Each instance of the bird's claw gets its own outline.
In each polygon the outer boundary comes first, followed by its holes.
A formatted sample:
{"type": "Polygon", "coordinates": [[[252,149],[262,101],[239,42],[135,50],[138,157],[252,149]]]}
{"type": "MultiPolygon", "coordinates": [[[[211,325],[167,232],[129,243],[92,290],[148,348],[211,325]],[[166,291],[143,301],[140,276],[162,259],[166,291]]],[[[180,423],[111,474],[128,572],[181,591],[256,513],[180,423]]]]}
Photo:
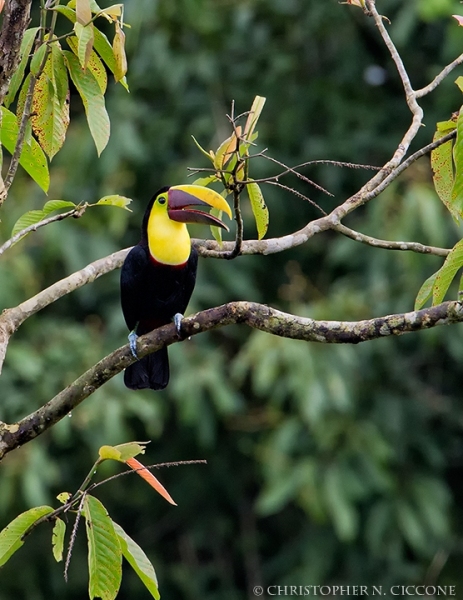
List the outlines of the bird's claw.
{"type": "Polygon", "coordinates": [[[179,336],[181,335],[182,321],[184,317],[183,316],[181,313],[176,313],[173,318],[173,322],[174,322],[177,333],[179,336]]]}
{"type": "Polygon", "coordinates": [[[136,343],[138,336],[135,332],[136,331],[132,331],[128,336],[129,343],[131,351],[133,356],[138,359],[137,349],[136,347],[136,343]]]}

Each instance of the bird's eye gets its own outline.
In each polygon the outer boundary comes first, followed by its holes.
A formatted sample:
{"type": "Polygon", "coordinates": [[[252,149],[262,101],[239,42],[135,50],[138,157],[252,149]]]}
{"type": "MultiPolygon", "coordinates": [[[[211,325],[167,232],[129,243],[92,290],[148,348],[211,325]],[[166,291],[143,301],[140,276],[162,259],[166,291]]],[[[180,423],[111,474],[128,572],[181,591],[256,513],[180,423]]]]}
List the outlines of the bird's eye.
{"type": "Polygon", "coordinates": [[[166,203],[166,198],[164,196],[160,196],[158,199],[158,203],[162,205],[166,203]]]}

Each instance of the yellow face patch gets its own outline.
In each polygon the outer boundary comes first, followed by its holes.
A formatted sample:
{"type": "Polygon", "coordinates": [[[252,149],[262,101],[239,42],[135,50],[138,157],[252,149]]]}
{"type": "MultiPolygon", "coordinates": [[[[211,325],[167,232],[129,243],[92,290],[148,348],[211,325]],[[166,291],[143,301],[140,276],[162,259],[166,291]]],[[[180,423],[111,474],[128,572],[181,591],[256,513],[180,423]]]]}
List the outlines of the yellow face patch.
{"type": "Polygon", "coordinates": [[[189,234],[185,223],[176,222],[170,219],[167,212],[167,191],[157,197],[152,207],[148,222],[147,233],[149,250],[152,257],[157,261],[163,264],[175,266],[187,262],[191,251],[191,243],[189,234]]]}

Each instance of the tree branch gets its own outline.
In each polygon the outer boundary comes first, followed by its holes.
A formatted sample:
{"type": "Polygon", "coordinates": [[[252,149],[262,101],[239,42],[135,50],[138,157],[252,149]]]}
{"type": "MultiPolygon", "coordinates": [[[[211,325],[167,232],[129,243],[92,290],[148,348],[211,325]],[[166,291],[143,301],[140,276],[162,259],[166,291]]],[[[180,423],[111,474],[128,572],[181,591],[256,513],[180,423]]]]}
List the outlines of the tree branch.
{"type": "MultiPolygon", "coordinates": [[[[331,321],[318,321],[285,313],[261,304],[249,302],[233,302],[198,313],[182,320],[182,333],[185,338],[217,328],[239,323],[278,336],[310,342],[355,344],[380,338],[423,330],[442,325],[463,322],[463,305],[459,302],[453,301],[417,311],[391,315],[355,322],[331,321]]],[[[106,382],[136,360],[127,344],[104,358],[92,367],[43,406],[15,424],[0,423],[0,459],[9,452],[33,439],[54,425],[106,382]]],[[[168,324],[138,338],[137,351],[140,358],[161,348],[180,341],[174,324],[168,324]]]]}
{"type": "Polygon", "coordinates": [[[5,7],[2,28],[0,34],[0,104],[1,106],[8,91],[11,78],[19,63],[20,57],[20,48],[24,33],[28,25],[30,18],[30,9],[32,0],[8,0],[5,7]]]}

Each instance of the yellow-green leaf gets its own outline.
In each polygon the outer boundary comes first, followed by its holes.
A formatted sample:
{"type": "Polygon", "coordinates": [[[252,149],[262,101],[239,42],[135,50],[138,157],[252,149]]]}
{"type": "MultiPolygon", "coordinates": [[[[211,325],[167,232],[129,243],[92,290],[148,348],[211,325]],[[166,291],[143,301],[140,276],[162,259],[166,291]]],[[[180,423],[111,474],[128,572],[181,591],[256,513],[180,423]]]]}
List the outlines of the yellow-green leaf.
{"type": "Polygon", "coordinates": [[[98,155],[100,155],[108,143],[110,132],[110,124],[108,115],[105,106],[104,96],[101,92],[100,87],[95,78],[88,68],[84,72],[80,67],[79,62],[73,53],[68,51],[63,51],[66,60],[71,78],[81,97],[85,110],[90,131],[95,143],[98,155]]]}
{"type": "Polygon", "coordinates": [[[61,493],[57,495],[57,499],[63,504],[67,504],[65,503],[72,497],[71,493],[67,492],[61,492],[61,493]]]}
{"type": "Polygon", "coordinates": [[[112,460],[121,461],[121,455],[120,451],[113,447],[114,446],[105,445],[99,448],[99,456],[100,460],[112,460]]]}
{"type": "Polygon", "coordinates": [[[114,73],[115,81],[118,82],[124,77],[127,71],[127,61],[125,51],[125,35],[119,23],[119,21],[115,21],[115,33],[113,41],[113,50],[115,61],[115,68],[114,73]]]}
{"type": "Polygon", "coordinates": [[[459,216],[463,216],[463,106],[460,110],[457,121],[457,135],[453,150],[453,155],[455,166],[455,176],[451,200],[453,209],[459,216]]]}
{"type": "Polygon", "coordinates": [[[54,525],[52,535],[52,549],[54,558],[58,562],[62,561],[63,557],[64,541],[66,526],[63,520],[57,518],[54,525]]]}
{"type": "Polygon", "coordinates": [[[48,45],[46,43],[42,43],[35,52],[31,60],[30,71],[33,75],[37,76],[43,63],[45,56],[49,49],[48,45]]]}
{"type": "Polygon", "coordinates": [[[156,574],[153,566],[144,552],[141,548],[118,524],[113,521],[113,525],[120,542],[123,556],[131,566],[152,596],[156,600],[160,599],[156,574]]]}
{"type": "Polygon", "coordinates": [[[261,191],[260,187],[257,183],[253,182],[246,185],[246,187],[249,197],[256,224],[258,235],[258,239],[262,239],[265,235],[268,229],[269,221],[269,213],[261,191]]]}
{"type": "Polygon", "coordinates": [[[83,69],[87,68],[88,61],[93,47],[94,39],[94,27],[92,22],[85,26],[77,21],[74,24],[74,30],[78,40],[77,53],[80,63],[83,69]]]}
{"type": "MultiPolygon", "coordinates": [[[[436,191],[440,199],[451,213],[454,218],[458,220],[459,214],[452,203],[452,191],[454,183],[452,154],[453,142],[454,141],[450,140],[431,151],[431,165],[433,173],[433,180],[436,191]]],[[[433,141],[436,141],[448,134],[452,129],[443,130],[439,128],[434,135],[433,141]]]]}
{"type": "Polygon", "coordinates": [[[125,443],[114,446],[114,448],[120,453],[121,461],[125,462],[129,459],[134,457],[140,454],[144,454],[146,449],[146,443],[128,442],[130,443],[125,443]]]}
{"type": "Polygon", "coordinates": [[[51,200],[46,202],[43,208],[44,215],[47,215],[52,212],[65,208],[76,208],[77,205],[73,201],[57,200],[51,200]]]}
{"type": "Polygon", "coordinates": [[[442,302],[447,292],[450,285],[459,269],[463,267],[463,240],[460,240],[452,249],[446,258],[444,263],[437,273],[433,288],[433,305],[436,305],[442,302]]]}
{"type": "Polygon", "coordinates": [[[130,211],[128,206],[132,201],[131,199],[123,196],[117,195],[108,195],[98,200],[97,205],[108,205],[118,207],[130,211]]]}
{"type": "MultiPolygon", "coordinates": [[[[34,138],[30,138],[30,144],[24,144],[20,158],[20,164],[38,185],[47,193],[50,182],[47,160],[40,146],[34,138]]],[[[3,146],[13,155],[19,131],[16,116],[5,107],[1,107],[2,113],[2,120],[0,132],[0,140],[3,146]]]]}
{"type": "Polygon", "coordinates": [[[32,103],[32,109],[31,122],[33,131],[38,140],[40,145],[51,160],[63,145],[69,123],[69,104],[67,100],[68,90],[68,80],[62,50],[54,43],[53,50],[49,53],[43,70],[35,85],[32,103]]]}
{"type": "MultiPolygon", "coordinates": [[[[87,67],[93,75],[97,81],[99,85],[101,93],[104,94],[107,88],[107,75],[106,70],[100,58],[93,49],[88,60],[87,67]]],[[[77,57],[78,51],[78,44],[76,36],[71,36],[66,39],[69,46],[77,57]]]]}
{"type": "Polygon", "coordinates": [[[414,306],[414,310],[420,310],[432,295],[434,285],[437,275],[437,271],[427,279],[422,285],[416,297],[414,306]]]}
{"type": "Polygon", "coordinates": [[[0,566],[4,565],[9,559],[24,543],[23,536],[35,522],[44,516],[53,512],[52,508],[48,506],[40,506],[28,510],[17,517],[4,528],[0,533],[0,566]]]}
{"type": "Polygon", "coordinates": [[[88,544],[89,590],[90,600],[97,598],[104,600],[114,600],[118,593],[122,576],[122,553],[119,540],[111,520],[103,504],[93,496],[86,495],[83,507],[83,511],[86,521],[86,528],[88,544]]]}
{"type": "Polygon", "coordinates": [[[251,107],[250,112],[247,119],[244,131],[244,137],[248,140],[250,140],[255,128],[266,101],[265,97],[256,96],[251,107]]]}
{"type": "Polygon", "coordinates": [[[18,91],[24,77],[25,69],[28,62],[29,58],[36,35],[39,29],[37,26],[26,31],[23,38],[20,51],[21,59],[19,64],[11,79],[7,95],[4,102],[6,107],[9,107],[13,101],[18,91]]]}

